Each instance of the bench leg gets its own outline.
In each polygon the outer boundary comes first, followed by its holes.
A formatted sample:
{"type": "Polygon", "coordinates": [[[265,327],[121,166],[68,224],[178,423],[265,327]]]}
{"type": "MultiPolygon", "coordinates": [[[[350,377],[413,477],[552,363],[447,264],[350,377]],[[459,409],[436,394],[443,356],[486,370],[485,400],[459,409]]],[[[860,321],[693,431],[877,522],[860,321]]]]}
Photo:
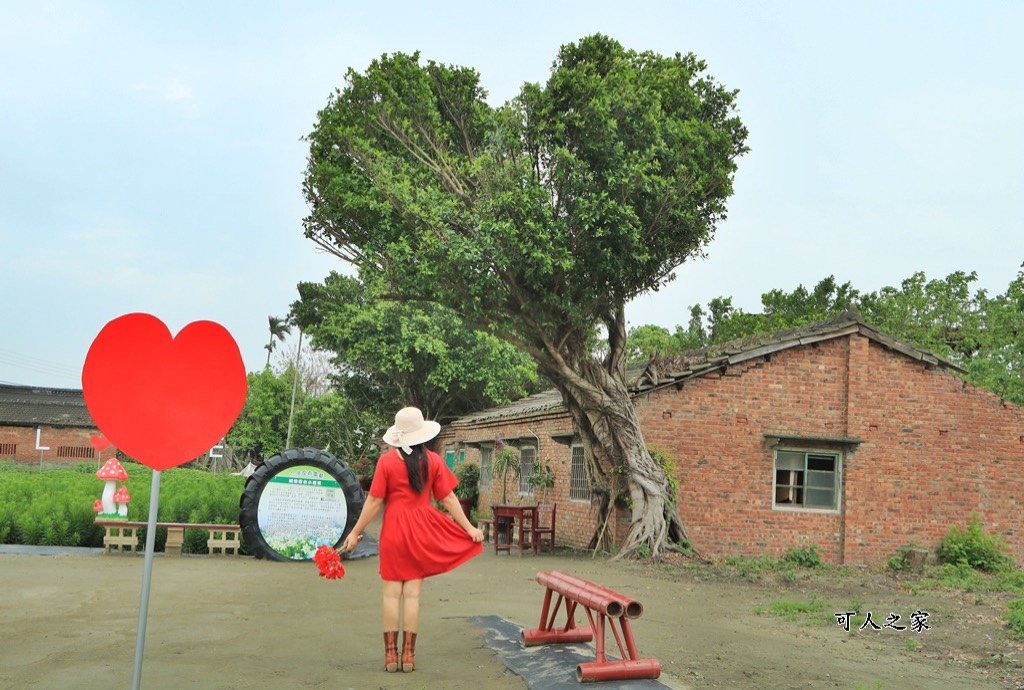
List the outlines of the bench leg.
{"type": "Polygon", "coordinates": [[[169,527],[165,547],[165,554],[168,556],[180,557],[182,553],[183,541],[183,535],[184,529],[179,527],[169,527]]]}
{"type": "Polygon", "coordinates": [[[211,556],[215,554],[215,549],[220,549],[221,555],[228,555],[228,551],[233,551],[233,555],[240,556],[240,529],[227,529],[225,530],[210,530],[210,534],[207,542],[208,551],[211,556]],[[217,538],[217,534],[222,535],[217,538]]]}
{"type": "Polygon", "coordinates": [[[105,526],[104,546],[105,554],[109,554],[116,550],[121,553],[131,553],[136,549],[137,543],[137,539],[136,528],[124,526],[105,526]]]}

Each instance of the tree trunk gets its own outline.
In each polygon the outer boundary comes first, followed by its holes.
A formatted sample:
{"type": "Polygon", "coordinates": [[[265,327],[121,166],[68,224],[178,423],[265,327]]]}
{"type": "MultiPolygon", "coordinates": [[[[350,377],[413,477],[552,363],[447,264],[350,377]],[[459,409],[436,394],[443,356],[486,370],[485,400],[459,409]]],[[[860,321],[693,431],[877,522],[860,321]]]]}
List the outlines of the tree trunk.
{"type": "Polygon", "coordinates": [[[625,318],[622,309],[605,321],[609,331],[609,354],[601,363],[587,353],[570,365],[571,357],[538,357],[543,372],[561,393],[563,402],[579,430],[595,492],[601,495],[602,510],[592,544],[600,547],[604,522],[621,496],[620,490],[624,479],[626,494],[626,505],[631,511],[631,527],[615,558],[634,555],[656,559],[667,549],[687,541],[684,527],[679,517],[673,488],[663,469],[652,457],[646,446],[625,378],[625,318]]]}

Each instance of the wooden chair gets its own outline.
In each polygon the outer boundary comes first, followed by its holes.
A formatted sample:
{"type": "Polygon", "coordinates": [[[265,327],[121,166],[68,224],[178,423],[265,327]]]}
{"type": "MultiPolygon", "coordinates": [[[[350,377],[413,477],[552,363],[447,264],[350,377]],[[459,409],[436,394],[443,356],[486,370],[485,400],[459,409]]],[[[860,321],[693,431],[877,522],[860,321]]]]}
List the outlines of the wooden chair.
{"type": "Polygon", "coordinates": [[[557,504],[551,503],[542,503],[537,506],[536,524],[532,526],[533,538],[540,549],[546,539],[552,550],[555,546],[556,514],[557,504]]]}

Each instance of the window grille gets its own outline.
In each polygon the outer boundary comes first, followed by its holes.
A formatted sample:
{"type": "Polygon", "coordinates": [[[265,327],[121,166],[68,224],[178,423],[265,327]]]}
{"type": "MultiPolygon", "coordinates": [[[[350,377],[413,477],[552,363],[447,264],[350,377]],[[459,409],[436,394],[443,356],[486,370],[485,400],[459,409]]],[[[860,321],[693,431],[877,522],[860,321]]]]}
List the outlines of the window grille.
{"type": "Polygon", "coordinates": [[[90,459],[94,457],[94,450],[89,446],[58,446],[57,451],[57,459],[90,459]]]}
{"type": "Polygon", "coordinates": [[[536,449],[531,446],[523,446],[520,450],[520,465],[519,488],[519,495],[528,496],[533,494],[533,486],[528,482],[533,472],[533,464],[536,457],[536,449]]]}
{"type": "Polygon", "coordinates": [[[591,484],[585,463],[584,450],[582,446],[576,445],[571,447],[571,459],[570,490],[569,494],[570,500],[579,501],[590,502],[591,498],[591,484]]]}
{"type": "Polygon", "coordinates": [[[13,443],[0,443],[0,456],[5,456],[14,457],[16,454],[17,444],[13,443]]]}
{"type": "Polygon", "coordinates": [[[492,479],[492,464],[493,448],[487,447],[480,447],[480,484],[482,489],[490,488],[492,479]]]}

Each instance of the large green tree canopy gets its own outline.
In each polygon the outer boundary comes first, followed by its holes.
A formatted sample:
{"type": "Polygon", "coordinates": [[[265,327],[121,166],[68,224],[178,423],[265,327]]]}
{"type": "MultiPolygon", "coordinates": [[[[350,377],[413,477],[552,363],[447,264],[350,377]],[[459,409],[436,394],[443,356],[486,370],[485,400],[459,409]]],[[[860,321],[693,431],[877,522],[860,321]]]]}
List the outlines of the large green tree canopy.
{"type": "Polygon", "coordinates": [[[708,76],[705,64],[691,54],[668,56],[628,50],[607,36],[595,35],[561,47],[546,84],[526,83],[515,98],[497,107],[489,104],[475,69],[419,61],[419,56],[398,53],[375,60],[364,72],[348,71],[345,87],[333,94],[309,136],[310,154],[304,189],[311,211],[305,222],[305,233],[323,247],[359,266],[363,276],[380,274],[397,298],[438,302],[513,343],[536,359],[542,374],[557,386],[578,427],[598,487],[604,467],[623,467],[628,475],[634,526],[619,554],[635,552],[644,544],[655,557],[666,542],[683,538],[671,485],[647,451],[625,384],[626,339],[625,302],[666,282],[682,262],[701,253],[725,214],[738,158],[745,150],[746,130],[735,113],[735,93],[708,76]],[[595,329],[602,327],[609,341],[602,360],[594,359],[590,345],[595,329]]]}

